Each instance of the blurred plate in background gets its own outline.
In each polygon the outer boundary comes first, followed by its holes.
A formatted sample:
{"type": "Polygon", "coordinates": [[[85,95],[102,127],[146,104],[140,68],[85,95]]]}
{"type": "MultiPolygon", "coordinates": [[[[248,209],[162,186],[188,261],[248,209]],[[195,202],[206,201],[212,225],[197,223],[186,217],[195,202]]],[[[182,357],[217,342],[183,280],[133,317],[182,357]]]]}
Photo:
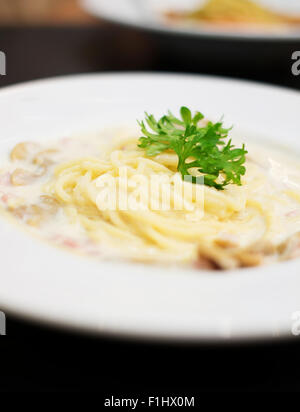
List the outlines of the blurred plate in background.
{"type": "MultiPolygon", "coordinates": [[[[239,24],[235,27],[231,24],[215,24],[200,22],[193,24],[182,22],[174,24],[165,17],[165,13],[171,11],[180,13],[189,12],[201,7],[205,4],[205,0],[123,0],[116,0],[112,1],[104,0],[81,0],[83,7],[92,14],[99,16],[111,21],[144,29],[174,34],[183,34],[201,37],[219,37],[234,38],[257,39],[275,39],[279,40],[296,39],[300,39],[300,2],[297,0],[255,0],[256,4],[263,7],[271,13],[275,13],[290,20],[295,19],[299,20],[299,24],[258,24],[239,24]]],[[[239,1],[246,2],[250,0],[230,0],[231,3],[239,1]]],[[[227,8],[228,0],[224,0],[227,8]]]]}
{"type": "MultiPolygon", "coordinates": [[[[254,68],[256,72],[266,73],[270,80],[272,75],[278,73],[286,75],[290,73],[290,68],[292,64],[291,57],[295,50],[300,50],[300,28],[288,28],[268,31],[257,28],[253,30],[238,29],[232,30],[199,25],[195,26],[169,26],[163,20],[163,10],[184,8],[191,9],[196,4],[201,4],[201,0],[116,0],[112,1],[104,0],[80,0],[85,10],[108,21],[127,26],[143,31],[147,31],[160,50],[161,61],[165,61],[166,68],[175,67],[180,71],[200,72],[243,77],[250,75],[254,68]]],[[[283,8],[289,16],[297,16],[297,10],[300,17],[300,0],[261,0],[267,5],[276,5],[275,10],[283,14],[283,8]]]]}

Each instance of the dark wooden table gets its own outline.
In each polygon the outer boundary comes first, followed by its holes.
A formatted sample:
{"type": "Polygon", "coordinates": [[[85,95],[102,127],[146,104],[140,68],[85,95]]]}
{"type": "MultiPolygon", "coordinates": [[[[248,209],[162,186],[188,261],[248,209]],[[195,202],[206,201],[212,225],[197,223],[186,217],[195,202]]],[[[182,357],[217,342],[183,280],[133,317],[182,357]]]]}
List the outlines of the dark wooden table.
{"type": "MultiPolygon", "coordinates": [[[[190,394],[197,397],[204,392],[235,391],[300,391],[300,340],[286,342],[228,346],[154,344],[88,336],[52,329],[7,315],[7,337],[1,338],[0,391],[97,391],[101,393],[99,404],[103,402],[104,397],[112,395],[119,396],[157,395],[174,396],[190,394]]],[[[229,45],[203,40],[196,53],[197,58],[181,48],[179,39],[177,47],[166,38],[106,24],[102,26],[42,28],[0,28],[0,49],[7,54],[7,76],[0,78],[0,87],[42,77],[76,73],[132,70],[169,71],[216,74],[249,79],[300,89],[300,77],[291,76],[291,52],[300,48],[300,44],[276,45],[245,44],[241,43],[229,45]]]]}

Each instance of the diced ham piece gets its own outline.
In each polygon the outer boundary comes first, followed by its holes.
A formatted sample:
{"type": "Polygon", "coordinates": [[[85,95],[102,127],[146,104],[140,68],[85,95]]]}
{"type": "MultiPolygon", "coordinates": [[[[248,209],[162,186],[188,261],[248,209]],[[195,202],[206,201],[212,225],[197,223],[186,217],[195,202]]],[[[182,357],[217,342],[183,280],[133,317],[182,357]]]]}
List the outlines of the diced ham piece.
{"type": "Polygon", "coordinates": [[[71,248],[77,248],[79,246],[78,243],[71,239],[66,239],[63,241],[63,245],[71,248]]]}

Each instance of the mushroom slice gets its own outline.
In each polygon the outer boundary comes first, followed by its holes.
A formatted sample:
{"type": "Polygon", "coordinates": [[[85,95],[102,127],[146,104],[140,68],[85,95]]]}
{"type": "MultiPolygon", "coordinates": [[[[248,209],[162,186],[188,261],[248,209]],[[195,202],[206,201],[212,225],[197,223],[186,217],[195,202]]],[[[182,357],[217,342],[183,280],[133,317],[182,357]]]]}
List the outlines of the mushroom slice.
{"type": "Polygon", "coordinates": [[[28,157],[29,153],[38,147],[38,145],[32,142],[23,142],[18,144],[13,148],[13,149],[10,154],[10,159],[13,161],[20,160],[24,160],[28,157]]]}
{"type": "Polygon", "coordinates": [[[11,181],[12,185],[17,186],[21,186],[29,184],[33,182],[36,177],[35,175],[30,172],[25,170],[26,169],[17,168],[12,174],[10,180],[11,178],[11,181]]]}
{"type": "Polygon", "coordinates": [[[263,265],[265,257],[276,256],[277,251],[277,247],[268,242],[262,241],[244,248],[235,247],[228,244],[224,244],[214,241],[213,243],[206,245],[201,245],[199,248],[199,259],[207,259],[215,268],[220,269],[227,270],[245,267],[253,267],[263,265]]]}
{"type": "Polygon", "coordinates": [[[47,149],[49,150],[45,150],[38,153],[37,154],[33,159],[33,163],[37,165],[42,167],[46,167],[54,163],[50,156],[58,151],[55,149],[47,149]]]}
{"type": "Polygon", "coordinates": [[[239,263],[232,251],[227,250],[212,243],[208,244],[199,246],[199,251],[198,253],[200,261],[208,261],[212,268],[228,270],[233,269],[239,267],[239,263]]]}
{"type": "Polygon", "coordinates": [[[265,255],[263,253],[255,252],[244,250],[243,250],[236,254],[236,258],[239,264],[239,267],[254,267],[262,265],[263,261],[265,255]]]}

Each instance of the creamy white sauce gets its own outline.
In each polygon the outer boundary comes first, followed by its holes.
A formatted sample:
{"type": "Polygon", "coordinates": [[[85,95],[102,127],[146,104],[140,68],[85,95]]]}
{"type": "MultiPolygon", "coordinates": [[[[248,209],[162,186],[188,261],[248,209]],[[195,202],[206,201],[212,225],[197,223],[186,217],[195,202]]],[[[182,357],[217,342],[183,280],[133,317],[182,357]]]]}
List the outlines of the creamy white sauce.
{"type": "MultiPolygon", "coordinates": [[[[293,156],[278,150],[271,149],[254,144],[247,144],[248,154],[247,172],[243,180],[245,186],[252,185],[254,198],[264,203],[266,196],[273,199],[268,207],[272,208],[273,218],[267,240],[277,246],[296,233],[300,232],[300,166],[293,156]],[[290,191],[295,192],[297,196],[291,196],[286,193],[290,191]],[[266,180],[259,178],[263,175],[266,180]]],[[[56,150],[50,156],[52,164],[47,166],[47,172],[42,176],[25,185],[15,186],[11,184],[11,175],[17,168],[24,169],[31,173],[35,173],[37,167],[27,160],[18,160],[12,161],[8,158],[3,160],[0,165],[0,206],[4,209],[10,211],[25,205],[39,205],[41,195],[47,194],[43,188],[52,177],[56,166],[59,164],[79,158],[88,156],[103,158],[106,149],[114,144],[112,139],[116,132],[105,133],[59,139],[48,144],[40,144],[34,152],[50,149],[56,150]]],[[[83,227],[79,224],[72,224],[62,208],[58,208],[57,212],[42,222],[40,226],[29,228],[34,232],[54,243],[93,256],[103,257],[107,256],[112,257],[117,252],[90,239],[83,227]]],[[[219,234],[219,238],[230,239],[243,247],[261,238],[265,229],[263,217],[258,214],[251,231],[236,234],[224,233],[219,234]]],[[[232,186],[229,190],[233,196],[243,197],[243,187],[232,186]]],[[[246,208],[235,217],[236,221],[242,221],[246,219],[249,212],[246,208]]],[[[25,223],[27,218],[26,214],[19,219],[25,223]]],[[[132,254],[138,254],[138,250],[133,250],[132,254]]]]}

